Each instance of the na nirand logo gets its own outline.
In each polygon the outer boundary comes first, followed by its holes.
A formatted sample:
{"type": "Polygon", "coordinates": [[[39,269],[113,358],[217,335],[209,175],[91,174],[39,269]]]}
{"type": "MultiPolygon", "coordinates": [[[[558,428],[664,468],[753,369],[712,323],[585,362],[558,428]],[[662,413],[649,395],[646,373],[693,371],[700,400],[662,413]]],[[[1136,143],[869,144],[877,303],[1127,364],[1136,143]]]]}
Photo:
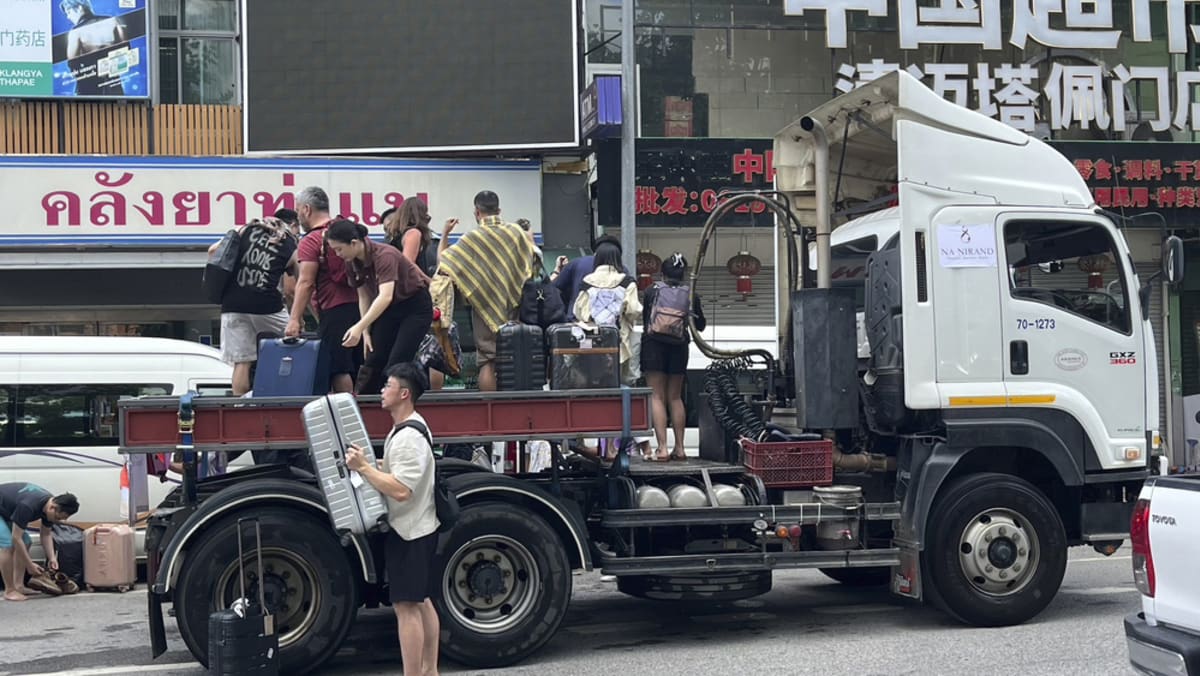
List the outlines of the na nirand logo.
{"type": "Polygon", "coordinates": [[[968,227],[964,225],[965,226],[961,226],[961,230],[959,238],[962,243],[967,244],[971,243],[972,240],[970,232],[968,227]]]}

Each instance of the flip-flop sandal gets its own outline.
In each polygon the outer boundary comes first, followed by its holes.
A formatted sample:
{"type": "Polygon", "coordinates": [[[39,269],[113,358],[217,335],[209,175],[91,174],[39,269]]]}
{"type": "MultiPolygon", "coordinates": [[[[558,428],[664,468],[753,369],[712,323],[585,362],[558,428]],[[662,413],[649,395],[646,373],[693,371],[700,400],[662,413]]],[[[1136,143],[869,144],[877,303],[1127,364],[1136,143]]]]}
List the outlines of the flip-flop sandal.
{"type": "Polygon", "coordinates": [[[686,461],[690,458],[685,453],[681,455],[674,454],[676,453],[672,453],[667,457],[671,461],[686,461]]]}

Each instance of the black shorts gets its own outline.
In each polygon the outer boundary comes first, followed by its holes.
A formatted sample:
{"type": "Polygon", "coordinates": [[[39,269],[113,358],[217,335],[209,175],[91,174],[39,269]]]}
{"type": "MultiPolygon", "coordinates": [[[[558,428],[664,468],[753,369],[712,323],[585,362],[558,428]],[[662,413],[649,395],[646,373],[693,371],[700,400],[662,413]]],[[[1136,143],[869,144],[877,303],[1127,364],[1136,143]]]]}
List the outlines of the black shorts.
{"type": "Polygon", "coordinates": [[[434,561],[438,536],[437,531],[412,541],[405,540],[394,531],[389,530],[386,537],[385,548],[385,558],[389,589],[389,599],[391,603],[408,602],[419,603],[432,595],[437,577],[434,570],[434,561]]]}
{"type": "Polygon", "coordinates": [[[648,336],[642,336],[640,363],[643,374],[649,372],[664,373],[670,375],[685,375],[689,358],[689,348],[687,344],[672,344],[663,342],[648,336]]]}
{"type": "Polygon", "coordinates": [[[348,303],[320,311],[318,332],[321,342],[321,362],[329,378],[342,374],[355,375],[362,360],[362,347],[346,348],[342,346],[343,336],[360,318],[359,310],[356,304],[348,303]]]}

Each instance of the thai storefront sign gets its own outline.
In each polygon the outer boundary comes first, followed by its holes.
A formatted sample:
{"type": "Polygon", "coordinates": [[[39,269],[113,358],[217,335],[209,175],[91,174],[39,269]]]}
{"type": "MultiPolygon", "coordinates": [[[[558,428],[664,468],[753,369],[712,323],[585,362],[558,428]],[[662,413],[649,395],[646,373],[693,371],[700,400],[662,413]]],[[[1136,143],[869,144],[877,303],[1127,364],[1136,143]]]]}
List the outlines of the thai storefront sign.
{"type": "Polygon", "coordinates": [[[459,218],[458,235],[473,228],[473,197],[479,190],[492,190],[500,196],[504,215],[512,219],[527,218],[540,233],[541,195],[541,169],[539,161],[383,160],[91,157],[0,157],[0,200],[8,209],[0,231],[0,245],[181,245],[212,242],[229,228],[295,206],[295,194],[307,186],[321,186],[329,195],[332,213],[366,224],[378,233],[381,213],[413,196],[427,201],[435,231],[446,218],[459,218]]]}

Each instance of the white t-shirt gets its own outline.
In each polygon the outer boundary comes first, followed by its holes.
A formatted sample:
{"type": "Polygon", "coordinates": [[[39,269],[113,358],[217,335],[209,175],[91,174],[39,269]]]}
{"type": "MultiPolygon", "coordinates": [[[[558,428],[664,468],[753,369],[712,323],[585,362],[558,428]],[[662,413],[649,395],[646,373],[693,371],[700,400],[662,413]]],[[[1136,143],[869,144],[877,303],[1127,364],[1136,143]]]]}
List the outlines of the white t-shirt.
{"type": "MultiPolygon", "coordinates": [[[[432,450],[426,437],[418,429],[404,428],[390,432],[385,442],[384,465],[395,478],[412,491],[410,498],[404,501],[387,500],[388,508],[388,522],[391,528],[405,540],[412,541],[435,532],[440,525],[437,519],[434,498],[435,466],[432,450]]],[[[415,412],[408,419],[428,425],[421,415],[415,412]]]]}

